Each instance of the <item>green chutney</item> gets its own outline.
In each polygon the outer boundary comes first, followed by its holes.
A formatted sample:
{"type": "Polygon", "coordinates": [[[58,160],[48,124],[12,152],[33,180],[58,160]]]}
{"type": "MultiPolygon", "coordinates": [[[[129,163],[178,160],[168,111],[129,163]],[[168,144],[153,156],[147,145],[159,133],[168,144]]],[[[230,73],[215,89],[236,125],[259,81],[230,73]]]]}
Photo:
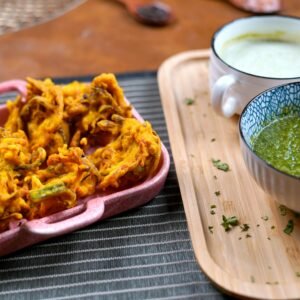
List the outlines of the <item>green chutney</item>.
{"type": "Polygon", "coordinates": [[[280,118],[272,122],[264,128],[262,130],[253,141],[253,149],[255,153],[269,164],[281,171],[300,178],[300,116],[289,116],[287,117],[280,118]]]}

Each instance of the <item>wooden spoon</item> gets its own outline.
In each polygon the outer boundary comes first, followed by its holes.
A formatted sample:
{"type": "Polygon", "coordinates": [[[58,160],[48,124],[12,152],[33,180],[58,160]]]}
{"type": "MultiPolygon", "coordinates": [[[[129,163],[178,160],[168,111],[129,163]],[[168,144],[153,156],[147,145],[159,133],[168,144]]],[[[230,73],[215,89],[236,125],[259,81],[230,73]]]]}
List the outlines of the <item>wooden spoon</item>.
{"type": "Polygon", "coordinates": [[[130,14],[138,21],[145,24],[153,26],[164,26],[169,24],[175,21],[175,17],[174,14],[169,6],[161,2],[157,1],[144,3],[140,3],[135,0],[116,0],[121,3],[124,4],[130,14]]]}
{"type": "Polygon", "coordinates": [[[255,13],[267,13],[265,14],[275,13],[281,10],[281,0],[229,0],[233,5],[243,10],[255,13]]]}

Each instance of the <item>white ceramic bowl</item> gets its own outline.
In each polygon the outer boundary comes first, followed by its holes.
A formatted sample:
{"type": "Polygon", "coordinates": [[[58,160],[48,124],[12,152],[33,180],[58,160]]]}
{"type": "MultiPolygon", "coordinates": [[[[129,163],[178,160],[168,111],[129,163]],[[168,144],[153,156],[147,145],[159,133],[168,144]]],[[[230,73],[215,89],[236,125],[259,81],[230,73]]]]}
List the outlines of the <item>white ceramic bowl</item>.
{"type": "MultiPolygon", "coordinates": [[[[226,45],[238,40],[247,40],[255,43],[260,39],[272,41],[277,40],[281,44],[284,40],[289,48],[294,43],[299,43],[300,31],[300,18],[295,17],[272,15],[264,15],[262,16],[254,16],[237,19],[231,22],[226,24],[213,35],[211,42],[211,48],[209,70],[209,79],[212,105],[216,112],[225,117],[230,117],[236,114],[240,114],[249,101],[261,92],[274,86],[300,81],[300,69],[297,77],[293,71],[289,76],[281,77],[274,74],[262,75],[255,73],[251,73],[248,69],[243,71],[235,67],[229,62],[225,58],[222,51],[226,45]]],[[[265,61],[272,63],[270,68],[277,70],[277,64],[288,66],[287,60],[291,57],[290,52],[286,49],[280,48],[280,55],[275,55],[274,48],[268,57],[272,58],[265,61]]],[[[245,60],[245,53],[237,53],[236,61],[242,58],[245,60]]],[[[256,52],[256,65],[262,67],[258,61],[259,56],[256,52]]],[[[296,61],[290,62],[295,65],[296,61]]],[[[250,49],[254,49],[248,45],[250,49]]]]}
{"type": "Polygon", "coordinates": [[[252,142],[254,137],[269,123],[278,118],[288,111],[288,114],[295,115],[300,117],[300,82],[296,82],[275,87],[263,92],[250,101],[243,111],[240,118],[239,124],[240,142],[242,154],[250,173],[261,187],[267,192],[272,195],[275,200],[293,210],[300,212],[300,178],[283,172],[277,169],[255,154],[253,150],[252,142]]]}

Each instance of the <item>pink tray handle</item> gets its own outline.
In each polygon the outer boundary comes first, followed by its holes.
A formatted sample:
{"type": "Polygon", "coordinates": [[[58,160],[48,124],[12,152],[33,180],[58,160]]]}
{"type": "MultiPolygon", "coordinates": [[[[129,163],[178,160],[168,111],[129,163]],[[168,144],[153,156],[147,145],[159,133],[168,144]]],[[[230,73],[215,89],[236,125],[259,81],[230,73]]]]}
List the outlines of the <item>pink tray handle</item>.
{"type": "Polygon", "coordinates": [[[105,209],[104,201],[103,197],[96,197],[81,205],[83,207],[84,211],[72,217],[67,216],[67,219],[60,221],[55,222],[51,223],[51,217],[27,222],[22,225],[21,230],[34,236],[44,237],[47,238],[67,233],[78,229],[82,227],[87,226],[99,220],[103,216],[105,209]]]}
{"type": "Polygon", "coordinates": [[[26,81],[20,80],[8,80],[10,81],[5,81],[0,83],[0,94],[1,94],[12,91],[16,91],[20,93],[22,97],[23,102],[24,101],[27,93],[27,85],[26,81]]]}

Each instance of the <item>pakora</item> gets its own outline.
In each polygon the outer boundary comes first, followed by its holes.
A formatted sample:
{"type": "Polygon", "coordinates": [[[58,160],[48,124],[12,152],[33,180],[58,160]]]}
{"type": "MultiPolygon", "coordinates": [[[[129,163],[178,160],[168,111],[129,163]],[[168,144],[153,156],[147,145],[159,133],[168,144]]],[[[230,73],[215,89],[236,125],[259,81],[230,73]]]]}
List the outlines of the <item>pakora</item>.
{"type": "Polygon", "coordinates": [[[4,127],[0,129],[0,232],[8,229],[12,220],[31,219],[39,218],[76,206],[79,199],[101,192],[111,192],[133,186],[153,175],[157,169],[161,158],[161,143],[159,138],[152,128],[150,122],[141,122],[133,117],[132,109],[126,100],[122,90],[113,74],[101,74],[93,79],[92,83],[81,83],[76,81],[66,85],[56,85],[51,79],[39,80],[28,78],[26,101],[22,101],[20,97],[6,103],[9,115],[4,127]]]}

